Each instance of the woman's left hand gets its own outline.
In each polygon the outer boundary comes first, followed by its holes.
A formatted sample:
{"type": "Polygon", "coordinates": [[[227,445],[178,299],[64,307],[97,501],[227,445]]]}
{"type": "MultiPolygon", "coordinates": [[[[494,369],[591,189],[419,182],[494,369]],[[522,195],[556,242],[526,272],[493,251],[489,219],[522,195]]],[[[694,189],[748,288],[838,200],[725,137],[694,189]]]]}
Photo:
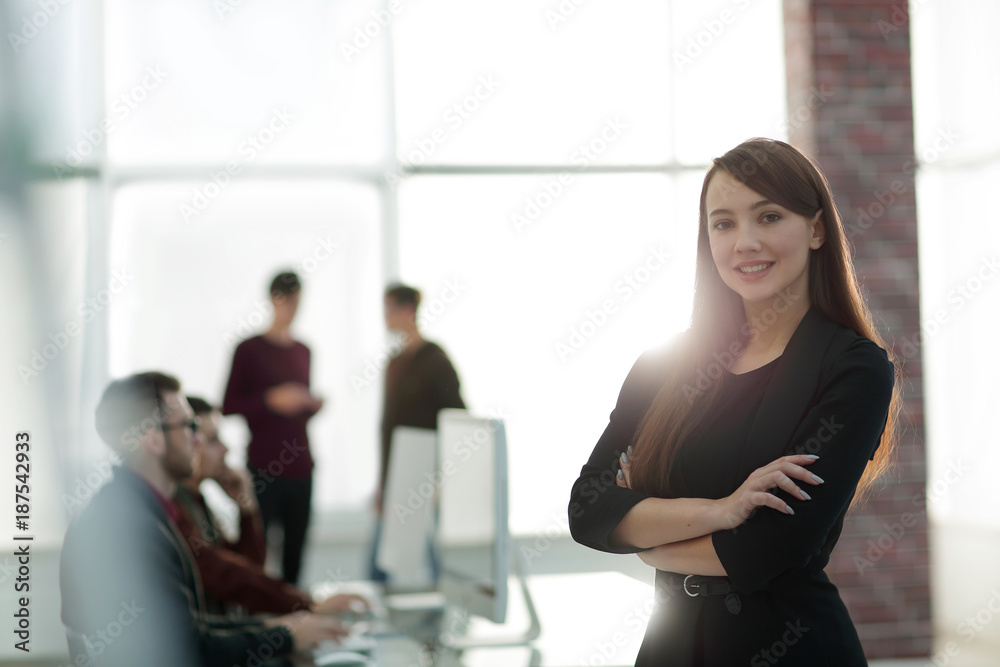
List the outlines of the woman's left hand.
{"type": "Polygon", "coordinates": [[[620,465],[620,469],[616,477],[616,482],[617,486],[631,489],[630,474],[630,456],[632,453],[632,446],[630,445],[624,453],[622,453],[618,460],[618,464],[620,465]]]}

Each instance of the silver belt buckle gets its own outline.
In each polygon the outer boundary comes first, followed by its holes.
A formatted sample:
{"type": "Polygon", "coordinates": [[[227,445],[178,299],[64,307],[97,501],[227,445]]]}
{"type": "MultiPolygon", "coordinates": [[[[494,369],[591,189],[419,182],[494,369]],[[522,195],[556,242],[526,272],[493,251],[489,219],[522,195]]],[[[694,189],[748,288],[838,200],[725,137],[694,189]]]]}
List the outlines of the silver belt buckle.
{"type": "MultiPolygon", "coordinates": [[[[683,589],[686,594],[691,597],[698,597],[698,593],[696,592],[693,593],[688,590],[688,581],[691,577],[696,575],[690,574],[685,577],[683,581],[683,589]]],[[[694,584],[697,585],[699,584],[694,584]]]]}

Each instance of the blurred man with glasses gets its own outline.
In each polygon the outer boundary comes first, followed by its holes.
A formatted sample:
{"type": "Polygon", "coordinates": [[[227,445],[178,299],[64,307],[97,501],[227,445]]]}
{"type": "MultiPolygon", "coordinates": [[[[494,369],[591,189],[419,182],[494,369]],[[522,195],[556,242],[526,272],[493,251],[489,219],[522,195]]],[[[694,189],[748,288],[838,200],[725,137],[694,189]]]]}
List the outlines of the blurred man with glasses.
{"type": "Polygon", "coordinates": [[[255,665],[315,646],[321,639],[338,639],[346,633],[336,620],[303,612],[262,621],[236,622],[207,615],[198,571],[174,523],[178,508],[170,501],[179,480],[191,475],[198,421],[174,377],[151,371],[111,382],[97,406],[95,420],[99,436],[122,456],[123,463],[67,530],[60,561],[61,614],[74,664],[93,664],[95,660],[103,666],[255,665]]]}

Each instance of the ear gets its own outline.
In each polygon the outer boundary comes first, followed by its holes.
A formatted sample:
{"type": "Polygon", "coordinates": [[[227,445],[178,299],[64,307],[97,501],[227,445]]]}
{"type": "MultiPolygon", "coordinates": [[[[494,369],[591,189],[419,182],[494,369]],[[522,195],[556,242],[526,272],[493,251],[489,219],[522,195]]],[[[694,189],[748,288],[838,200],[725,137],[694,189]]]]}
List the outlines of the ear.
{"type": "Polygon", "coordinates": [[[166,437],[164,432],[158,428],[148,428],[139,439],[139,448],[145,453],[154,457],[160,457],[166,450],[166,437]]]}
{"type": "Polygon", "coordinates": [[[814,250],[819,248],[825,243],[826,233],[825,222],[823,216],[823,210],[819,209],[810,222],[811,236],[809,243],[809,247],[814,250]]]}

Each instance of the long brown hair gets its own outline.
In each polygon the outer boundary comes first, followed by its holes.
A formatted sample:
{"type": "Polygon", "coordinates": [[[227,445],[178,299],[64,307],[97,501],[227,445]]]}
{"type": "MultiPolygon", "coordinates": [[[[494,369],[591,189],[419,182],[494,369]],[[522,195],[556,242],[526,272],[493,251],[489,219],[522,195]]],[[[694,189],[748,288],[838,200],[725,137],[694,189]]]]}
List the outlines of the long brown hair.
{"type": "Polygon", "coordinates": [[[812,160],[789,144],[772,139],[756,138],[744,142],[715,160],[706,174],[701,192],[694,303],[691,326],[678,340],[668,356],[666,379],[639,425],[633,439],[632,488],[661,497],[672,497],[667,481],[678,448],[711,413],[726,373],[719,360],[734,359],[757,333],[747,324],[741,297],[724,283],[714,264],[708,236],[706,197],[710,179],[722,169],[763,197],[795,213],[812,218],[820,210],[827,237],[821,248],[810,250],[808,284],[809,299],[824,317],[852,330],[887,350],[896,368],[897,381],[894,386],[887,423],[874,458],[863,473],[852,506],[865,498],[876,480],[892,465],[897,437],[896,428],[901,402],[899,366],[877,331],[856,278],[842,222],[826,178],[812,160]]]}

